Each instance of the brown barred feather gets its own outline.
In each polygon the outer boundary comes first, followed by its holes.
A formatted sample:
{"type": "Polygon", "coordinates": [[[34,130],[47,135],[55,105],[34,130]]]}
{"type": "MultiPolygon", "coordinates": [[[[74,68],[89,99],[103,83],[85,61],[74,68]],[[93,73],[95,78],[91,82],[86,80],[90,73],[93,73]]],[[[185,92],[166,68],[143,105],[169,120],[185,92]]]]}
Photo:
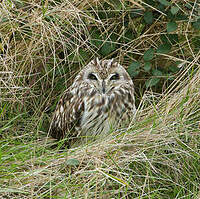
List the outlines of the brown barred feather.
{"type": "Polygon", "coordinates": [[[134,86],[130,77],[124,68],[114,60],[100,60],[97,58],[90,62],[76,77],[72,86],[67,89],[60,100],[53,115],[50,131],[51,134],[54,138],[61,139],[65,137],[88,136],[102,135],[108,133],[111,127],[119,127],[124,125],[122,124],[127,124],[136,112],[134,93],[134,86]]]}

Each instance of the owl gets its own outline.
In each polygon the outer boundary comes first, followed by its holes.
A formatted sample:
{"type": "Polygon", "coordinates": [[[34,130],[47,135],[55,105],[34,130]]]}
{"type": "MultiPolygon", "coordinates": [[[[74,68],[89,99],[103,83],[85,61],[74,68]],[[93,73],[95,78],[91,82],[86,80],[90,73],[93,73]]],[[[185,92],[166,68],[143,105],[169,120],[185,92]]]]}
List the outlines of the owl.
{"type": "Polygon", "coordinates": [[[84,67],[75,78],[73,83],[64,93],[58,103],[51,122],[50,133],[54,138],[61,139],[65,137],[70,137],[89,136],[93,137],[98,135],[101,136],[107,134],[110,130],[124,125],[129,123],[130,118],[136,113],[134,93],[134,85],[129,75],[123,67],[113,59],[101,60],[96,58],[84,67]]]}

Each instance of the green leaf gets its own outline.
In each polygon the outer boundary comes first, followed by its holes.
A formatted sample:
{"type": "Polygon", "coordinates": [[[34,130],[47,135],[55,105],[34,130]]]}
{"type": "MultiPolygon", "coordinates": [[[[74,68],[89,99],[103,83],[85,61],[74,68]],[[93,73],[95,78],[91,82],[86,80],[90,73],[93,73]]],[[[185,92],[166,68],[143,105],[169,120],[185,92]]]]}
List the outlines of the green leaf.
{"type": "Polygon", "coordinates": [[[149,72],[151,69],[151,63],[149,62],[145,62],[144,67],[145,72],[149,72]]]}
{"type": "Polygon", "coordinates": [[[167,27],[167,32],[172,32],[176,30],[178,26],[176,22],[168,22],[167,27]]]}
{"type": "Polygon", "coordinates": [[[196,22],[192,23],[192,27],[197,30],[200,30],[200,17],[196,22]]]}
{"type": "Polygon", "coordinates": [[[170,6],[172,4],[166,0],[158,0],[162,5],[166,6],[170,6]]]}
{"type": "Polygon", "coordinates": [[[132,62],[128,68],[127,71],[131,77],[134,77],[138,75],[140,71],[139,72],[140,64],[139,62],[132,62]]]}
{"type": "Polygon", "coordinates": [[[168,43],[164,43],[166,44],[160,44],[162,45],[158,46],[157,51],[157,53],[164,54],[165,54],[169,53],[171,49],[171,45],[168,43]]]}
{"type": "Polygon", "coordinates": [[[66,161],[66,165],[73,166],[78,166],[80,164],[79,160],[75,159],[71,158],[73,159],[69,159],[66,161]]]}
{"type": "Polygon", "coordinates": [[[152,79],[148,79],[145,83],[146,88],[154,86],[160,81],[160,78],[150,78],[152,79]]]}
{"type": "Polygon", "coordinates": [[[175,73],[179,71],[179,68],[178,67],[174,65],[170,65],[169,68],[169,70],[173,73],[175,73]]]}
{"type": "Polygon", "coordinates": [[[153,59],[154,55],[154,49],[152,48],[150,48],[145,52],[143,57],[144,61],[149,61],[153,59]]]}
{"type": "Polygon", "coordinates": [[[166,8],[165,7],[163,4],[158,4],[158,6],[156,6],[157,9],[164,13],[166,8]]]}
{"type": "Polygon", "coordinates": [[[173,15],[176,15],[174,14],[178,13],[179,9],[180,8],[176,6],[172,6],[170,10],[173,15]]]}
{"type": "Polygon", "coordinates": [[[96,31],[92,33],[91,36],[91,43],[97,47],[98,49],[102,44],[103,42],[101,36],[100,38],[101,32],[100,31],[96,31]]]}
{"type": "Polygon", "coordinates": [[[152,24],[153,22],[153,13],[151,12],[145,12],[144,15],[144,21],[148,24],[152,24]]]}
{"type": "Polygon", "coordinates": [[[160,70],[156,69],[155,68],[152,72],[153,75],[156,76],[162,76],[162,72],[160,70]]]}
{"type": "Polygon", "coordinates": [[[191,10],[192,8],[192,6],[189,2],[185,4],[185,8],[186,7],[191,10]]]}
{"type": "Polygon", "coordinates": [[[105,42],[101,48],[101,50],[100,51],[103,56],[106,56],[110,54],[110,53],[116,49],[116,44],[115,44],[112,42],[105,42]]]}

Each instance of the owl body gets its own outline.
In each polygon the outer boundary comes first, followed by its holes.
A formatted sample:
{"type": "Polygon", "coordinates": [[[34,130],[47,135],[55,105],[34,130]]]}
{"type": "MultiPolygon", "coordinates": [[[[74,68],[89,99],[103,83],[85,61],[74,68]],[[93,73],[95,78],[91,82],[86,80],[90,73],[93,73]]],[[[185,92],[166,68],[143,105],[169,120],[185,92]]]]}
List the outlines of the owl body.
{"type": "Polygon", "coordinates": [[[124,124],[129,122],[131,117],[136,111],[134,93],[134,85],[129,75],[123,67],[112,59],[99,61],[98,58],[90,62],[76,77],[72,86],[67,89],[61,98],[57,106],[52,120],[51,131],[52,136],[59,139],[68,136],[76,137],[83,136],[93,136],[107,134],[111,129],[121,126],[124,124]]]}

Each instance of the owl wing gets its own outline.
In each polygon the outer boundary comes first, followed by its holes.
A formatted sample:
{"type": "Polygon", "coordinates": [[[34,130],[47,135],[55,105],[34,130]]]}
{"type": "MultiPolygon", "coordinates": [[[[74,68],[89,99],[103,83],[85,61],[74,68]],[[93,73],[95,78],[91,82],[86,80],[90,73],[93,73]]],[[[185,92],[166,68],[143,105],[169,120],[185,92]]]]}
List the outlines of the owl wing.
{"type": "Polygon", "coordinates": [[[54,112],[51,124],[50,131],[50,135],[55,138],[57,139],[61,139],[67,136],[69,137],[69,136],[73,135],[73,134],[75,130],[74,128],[78,128],[80,125],[80,123],[84,108],[84,103],[82,98],[77,95],[75,95],[69,90],[67,90],[61,98],[57,105],[55,112],[54,112]]]}

